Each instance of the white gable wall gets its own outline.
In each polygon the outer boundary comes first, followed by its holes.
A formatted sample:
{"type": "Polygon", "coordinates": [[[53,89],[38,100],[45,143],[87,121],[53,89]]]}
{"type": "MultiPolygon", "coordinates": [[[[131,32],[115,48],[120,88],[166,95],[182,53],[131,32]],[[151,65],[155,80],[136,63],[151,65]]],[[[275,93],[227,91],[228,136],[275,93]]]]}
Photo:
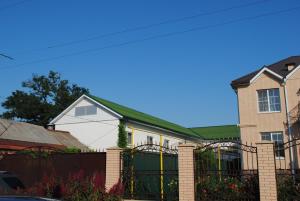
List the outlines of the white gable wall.
{"type": "Polygon", "coordinates": [[[80,101],[73,107],[59,118],[54,124],[56,130],[68,131],[81,142],[86,145],[90,148],[95,149],[104,149],[115,146],[117,145],[118,135],[118,129],[119,121],[118,117],[105,109],[101,107],[97,104],[85,98],[80,101]],[[89,105],[93,105],[97,107],[97,115],[75,116],[75,107],[82,106],[87,106],[89,105]]]}

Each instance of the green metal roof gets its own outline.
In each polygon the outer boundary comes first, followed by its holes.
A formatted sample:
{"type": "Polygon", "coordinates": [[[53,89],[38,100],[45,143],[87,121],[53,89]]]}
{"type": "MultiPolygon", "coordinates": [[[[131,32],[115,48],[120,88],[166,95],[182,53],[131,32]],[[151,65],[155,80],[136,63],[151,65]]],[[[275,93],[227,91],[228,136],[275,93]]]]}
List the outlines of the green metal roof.
{"type": "Polygon", "coordinates": [[[189,128],[200,137],[204,139],[211,140],[209,139],[234,138],[239,138],[240,136],[240,130],[238,126],[236,125],[225,125],[221,126],[217,126],[203,127],[199,127],[189,128]]]}
{"type": "Polygon", "coordinates": [[[123,116],[123,118],[143,123],[148,124],[155,126],[172,131],[177,133],[187,135],[185,136],[196,138],[200,138],[200,136],[195,133],[190,129],[184,127],[156,117],[143,113],[127,107],[118,104],[98,97],[91,95],[86,95],[89,97],[99,103],[105,106],[115,112],[123,116]]]}

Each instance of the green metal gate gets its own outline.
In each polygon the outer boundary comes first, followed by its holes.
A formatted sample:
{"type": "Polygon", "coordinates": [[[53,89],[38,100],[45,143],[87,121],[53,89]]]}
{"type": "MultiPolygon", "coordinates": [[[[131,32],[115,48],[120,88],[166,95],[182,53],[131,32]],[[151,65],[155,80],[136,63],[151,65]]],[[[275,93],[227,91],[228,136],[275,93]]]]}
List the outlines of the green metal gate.
{"type": "Polygon", "coordinates": [[[152,144],[145,144],[129,149],[125,150],[121,155],[122,161],[123,161],[121,170],[122,180],[124,187],[124,198],[129,199],[141,199],[163,201],[178,201],[178,150],[170,148],[152,144]]]}

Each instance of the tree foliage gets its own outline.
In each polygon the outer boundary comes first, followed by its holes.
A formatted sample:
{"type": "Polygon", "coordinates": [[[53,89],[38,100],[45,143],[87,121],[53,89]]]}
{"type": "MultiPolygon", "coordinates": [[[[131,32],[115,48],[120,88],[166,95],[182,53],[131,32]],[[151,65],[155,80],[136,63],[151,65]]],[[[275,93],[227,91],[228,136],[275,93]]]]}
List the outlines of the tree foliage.
{"type": "Polygon", "coordinates": [[[87,88],[80,87],[76,84],[70,84],[68,80],[63,80],[58,72],[50,71],[47,76],[41,75],[35,75],[29,80],[22,82],[22,86],[26,90],[16,90],[9,96],[6,99],[1,105],[7,110],[0,117],[11,119],[16,119],[30,123],[44,126],[73,102],[80,96],[89,92],[87,88]]]}
{"type": "Polygon", "coordinates": [[[122,148],[126,148],[127,146],[127,132],[125,130],[125,126],[123,121],[120,121],[119,126],[118,132],[119,130],[118,137],[118,147],[122,148]]]}

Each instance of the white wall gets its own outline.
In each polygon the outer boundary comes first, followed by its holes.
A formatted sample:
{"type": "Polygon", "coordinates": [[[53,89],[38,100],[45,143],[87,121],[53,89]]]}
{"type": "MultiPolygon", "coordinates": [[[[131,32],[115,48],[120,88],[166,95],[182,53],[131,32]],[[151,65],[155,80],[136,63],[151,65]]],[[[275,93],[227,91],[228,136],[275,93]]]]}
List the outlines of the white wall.
{"type": "Polygon", "coordinates": [[[97,105],[89,100],[85,98],[79,102],[76,106],[72,108],[64,115],[54,123],[56,130],[68,131],[82,143],[93,149],[104,149],[115,146],[117,145],[118,135],[118,131],[119,119],[113,114],[97,105]],[[87,106],[89,105],[93,105],[97,106],[97,115],[79,116],[75,117],[75,107],[80,106],[87,106]]]}
{"type": "Polygon", "coordinates": [[[147,126],[146,125],[142,125],[138,123],[132,122],[130,122],[126,124],[126,131],[128,132],[132,132],[134,129],[134,144],[135,146],[139,144],[145,144],[147,140],[147,136],[151,136],[153,137],[153,141],[155,144],[159,144],[160,142],[160,135],[163,135],[162,143],[164,142],[164,138],[165,139],[169,140],[169,145],[173,147],[177,147],[180,143],[188,142],[189,144],[191,141],[186,140],[182,137],[178,136],[175,134],[171,132],[165,131],[147,126]]]}

